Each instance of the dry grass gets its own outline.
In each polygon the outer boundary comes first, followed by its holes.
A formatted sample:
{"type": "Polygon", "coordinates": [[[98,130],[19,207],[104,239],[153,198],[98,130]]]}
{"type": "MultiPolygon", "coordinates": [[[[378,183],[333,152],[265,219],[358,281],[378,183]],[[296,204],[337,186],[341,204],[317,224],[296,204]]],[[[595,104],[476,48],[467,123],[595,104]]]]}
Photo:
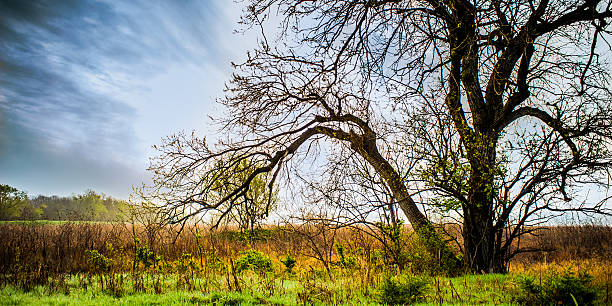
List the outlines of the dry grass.
{"type": "MultiPolygon", "coordinates": [[[[388,261],[379,242],[359,230],[347,228],[336,230],[325,228],[310,232],[290,227],[273,226],[257,232],[256,239],[247,240],[235,229],[229,228],[213,231],[200,227],[187,227],[176,237],[174,229],[166,228],[153,232],[147,232],[145,227],[114,223],[78,223],[24,224],[0,223],[0,287],[15,288],[27,292],[43,287],[50,293],[100,291],[115,297],[136,295],[142,293],[162,295],[172,290],[204,293],[222,292],[285,299],[289,295],[291,300],[300,304],[325,300],[330,304],[350,301],[356,298],[366,301],[376,301],[380,283],[390,275],[398,275],[400,270],[388,261]],[[253,272],[238,274],[233,267],[242,250],[257,249],[272,260],[275,271],[264,273],[253,272]],[[103,258],[112,260],[112,268],[104,270],[103,264],[88,261],[88,250],[96,250],[103,258]],[[137,247],[152,251],[153,257],[159,258],[153,266],[137,260],[137,247]],[[293,273],[288,273],[281,262],[289,254],[298,260],[293,273]],[[324,263],[325,256],[317,256],[317,252],[330,252],[330,257],[324,263]],[[337,245],[342,245],[344,257],[339,256],[337,245]],[[325,231],[326,239],[316,236],[321,230],[325,231]]],[[[612,261],[608,258],[612,253],[612,231],[610,227],[585,225],[554,227],[522,240],[523,245],[540,248],[545,251],[522,255],[510,263],[510,275],[468,275],[450,279],[435,274],[434,260],[424,254],[409,236],[404,247],[410,259],[407,272],[423,271],[434,275],[425,298],[426,302],[473,303],[505,303],[511,300],[512,289],[516,287],[515,279],[527,275],[543,278],[547,275],[587,271],[593,276],[595,284],[602,289],[602,301],[609,302],[612,276],[612,261]]]]}
{"type": "MultiPolygon", "coordinates": [[[[276,226],[259,231],[257,239],[249,241],[243,239],[237,230],[229,228],[213,231],[200,227],[186,227],[177,238],[173,229],[164,228],[148,236],[143,227],[112,223],[72,223],[29,225],[8,223],[0,225],[0,273],[11,273],[16,266],[29,267],[29,269],[45,269],[52,273],[70,273],[87,272],[91,270],[91,264],[87,263],[86,250],[95,250],[116,260],[118,269],[127,271],[131,270],[135,251],[135,237],[143,245],[147,245],[156,256],[161,256],[167,261],[179,260],[183,254],[192,254],[194,258],[199,259],[211,254],[222,259],[234,258],[242,251],[249,249],[260,250],[272,258],[276,263],[280,263],[280,258],[288,255],[297,256],[301,265],[320,269],[320,260],[316,260],[316,248],[323,249],[331,253],[330,261],[336,260],[337,252],[334,246],[340,244],[344,245],[351,255],[365,260],[381,249],[380,243],[354,229],[342,229],[337,232],[333,241],[314,240],[287,227],[276,226]],[[112,254],[108,254],[108,245],[112,245],[112,254]]],[[[542,249],[542,251],[518,255],[511,263],[511,271],[523,271],[528,269],[580,261],[598,266],[603,262],[607,262],[612,254],[612,227],[606,226],[583,225],[581,226],[558,226],[540,231],[538,235],[524,238],[521,243],[526,247],[542,249]]]]}

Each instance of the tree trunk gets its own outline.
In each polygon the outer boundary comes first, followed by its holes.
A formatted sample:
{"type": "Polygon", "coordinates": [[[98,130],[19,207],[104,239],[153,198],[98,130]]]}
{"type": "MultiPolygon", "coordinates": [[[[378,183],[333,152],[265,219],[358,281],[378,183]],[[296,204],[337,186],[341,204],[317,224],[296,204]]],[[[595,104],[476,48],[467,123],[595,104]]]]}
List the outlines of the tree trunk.
{"type": "Polygon", "coordinates": [[[429,252],[433,255],[438,258],[441,270],[451,274],[458,274],[460,267],[460,261],[450,249],[447,244],[438,233],[433,225],[419,209],[407,190],[402,178],[389,163],[379,152],[375,143],[375,137],[371,135],[367,137],[352,135],[351,143],[353,148],[372,165],[381,177],[385,180],[393,195],[393,197],[399,205],[421,241],[429,252]]]}
{"type": "Polygon", "coordinates": [[[495,247],[495,238],[492,228],[492,224],[488,207],[466,207],[464,210],[464,221],[463,228],[464,248],[465,252],[464,257],[465,264],[472,272],[484,272],[489,273],[498,271],[493,271],[493,256],[495,247]]]}
{"type": "Polygon", "coordinates": [[[470,271],[481,273],[500,273],[505,272],[505,262],[497,244],[497,230],[493,224],[493,213],[494,198],[497,191],[495,187],[495,174],[497,170],[495,146],[495,137],[485,137],[475,140],[470,146],[472,151],[470,163],[471,169],[468,185],[469,190],[468,197],[468,203],[464,205],[463,210],[464,218],[463,223],[464,255],[464,263],[470,271]]]}

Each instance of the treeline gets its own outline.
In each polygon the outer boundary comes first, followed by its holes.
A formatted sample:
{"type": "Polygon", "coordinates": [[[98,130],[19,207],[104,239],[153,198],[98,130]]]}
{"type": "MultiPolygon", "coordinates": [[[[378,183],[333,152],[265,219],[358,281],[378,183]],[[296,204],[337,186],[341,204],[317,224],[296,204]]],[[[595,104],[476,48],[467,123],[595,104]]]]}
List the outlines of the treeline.
{"type": "Polygon", "coordinates": [[[91,190],[84,193],[66,197],[54,196],[46,196],[40,195],[31,199],[23,192],[13,187],[6,185],[0,185],[0,220],[52,220],[75,221],[114,221],[118,219],[126,209],[126,202],[91,190]]]}

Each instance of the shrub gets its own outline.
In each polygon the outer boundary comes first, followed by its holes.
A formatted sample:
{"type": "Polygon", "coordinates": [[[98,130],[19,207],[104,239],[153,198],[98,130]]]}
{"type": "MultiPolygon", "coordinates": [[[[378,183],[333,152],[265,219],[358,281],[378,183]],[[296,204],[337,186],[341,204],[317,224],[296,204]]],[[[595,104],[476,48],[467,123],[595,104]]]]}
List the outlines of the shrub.
{"type": "Polygon", "coordinates": [[[336,244],[335,246],[339,259],[336,263],[338,265],[343,268],[354,268],[356,265],[357,261],[355,257],[349,256],[346,255],[344,246],[340,244],[336,244]]]}
{"type": "Polygon", "coordinates": [[[551,275],[542,280],[541,282],[531,277],[527,277],[519,280],[519,290],[514,299],[517,303],[525,305],[555,305],[559,304],[566,305],[594,305],[598,295],[598,289],[591,284],[593,278],[587,273],[580,273],[577,275],[567,272],[561,276],[555,275],[551,275]]]}
{"type": "Polygon", "coordinates": [[[287,255],[284,259],[281,260],[281,264],[282,262],[286,269],[289,273],[292,273],[292,269],[295,267],[296,263],[297,262],[295,258],[294,259],[291,255],[287,255]]]}
{"type": "Polygon", "coordinates": [[[270,258],[265,255],[261,252],[253,250],[249,250],[240,253],[241,255],[236,262],[236,271],[239,272],[246,270],[250,270],[258,272],[269,272],[273,270],[273,264],[270,258]]]}
{"type": "Polygon", "coordinates": [[[145,269],[147,269],[157,261],[154,254],[146,245],[144,246],[136,245],[135,258],[135,262],[137,265],[140,261],[144,265],[145,269]]]}
{"type": "Polygon", "coordinates": [[[192,257],[192,253],[184,253],[177,262],[176,266],[177,270],[178,273],[183,275],[188,273],[196,268],[196,265],[192,257]]]}
{"type": "Polygon", "coordinates": [[[86,252],[88,256],[87,260],[93,267],[96,272],[108,272],[110,269],[112,265],[112,259],[109,259],[95,250],[88,250],[84,251],[86,252]]]}
{"type": "Polygon", "coordinates": [[[380,300],[382,304],[391,305],[401,305],[413,303],[421,299],[425,292],[429,283],[428,279],[424,277],[416,277],[389,277],[384,280],[381,286],[380,300]]]}
{"type": "Polygon", "coordinates": [[[225,265],[222,260],[215,252],[205,251],[204,252],[204,257],[206,261],[206,265],[211,269],[217,271],[222,271],[225,267],[225,265]]]}
{"type": "Polygon", "coordinates": [[[319,284],[314,281],[305,280],[307,281],[302,283],[303,288],[297,292],[297,301],[299,305],[311,305],[332,304],[336,304],[338,303],[333,303],[334,297],[338,293],[329,288],[323,284],[319,284]]]}

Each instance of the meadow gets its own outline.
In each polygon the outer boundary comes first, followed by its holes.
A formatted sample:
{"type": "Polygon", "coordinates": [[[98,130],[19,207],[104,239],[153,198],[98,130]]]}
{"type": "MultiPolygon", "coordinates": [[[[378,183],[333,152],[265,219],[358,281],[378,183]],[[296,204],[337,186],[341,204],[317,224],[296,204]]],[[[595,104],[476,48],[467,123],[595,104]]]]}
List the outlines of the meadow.
{"type": "Polygon", "coordinates": [[[39,222],[7,222],[0,224],[0,305],[46,304],[59,305],[143,304],[254,305],[360,305],[401,304],[468,305],[481,304],[502,305],[577,304],[610,305],[612,284],[612,227],[595,225],[559,226],[540,231],[539,235],[524,238],[524,246],[542,251],[521,254],[513,259],[506,274],[464,274],[450,275],[440,269],[435,257],[425,252],[408,228],[402,231],[400,252],[395,252],[379,240],[356,228],[324,228],[299,230],[291,226],[272,226],[247,234],[230,227],[212,231],[205,227],[186,226],[178,236],[176,228],[143,226],[124,223],[39,222]]]}

